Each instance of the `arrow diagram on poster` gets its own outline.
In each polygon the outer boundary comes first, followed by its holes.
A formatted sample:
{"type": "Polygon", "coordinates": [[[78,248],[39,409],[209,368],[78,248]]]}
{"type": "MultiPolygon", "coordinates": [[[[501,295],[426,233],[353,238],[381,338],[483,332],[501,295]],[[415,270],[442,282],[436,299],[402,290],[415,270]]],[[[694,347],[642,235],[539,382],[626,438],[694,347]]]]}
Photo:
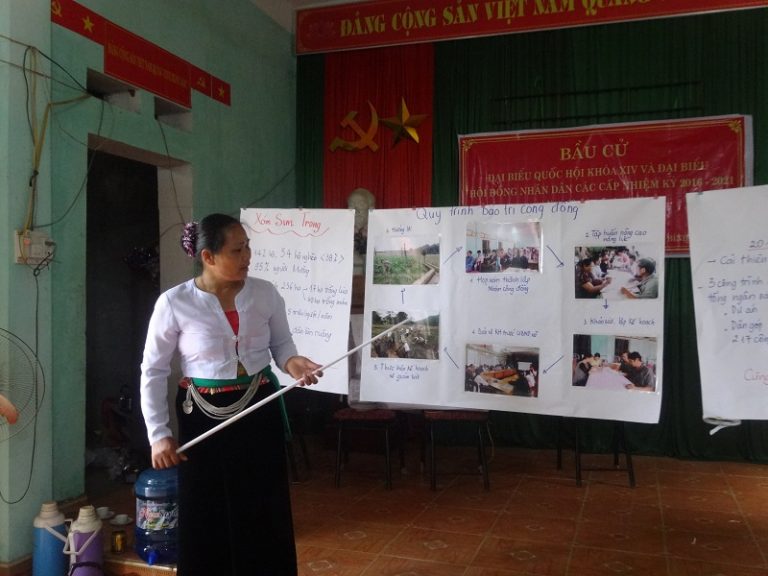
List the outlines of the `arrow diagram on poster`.
{"type": "Polygon", "coordinates": [[[552,249],[549,245],[547,245],[547,249],[551,252],[558,262],[558,266],[556,267],[560,268],[564,266],[563,262],[552,249]]]}
{"type": "Polygon", "coordinates": [[[447,263],[448,260],[454,256],[462,251],[463,247],[459,246],[451,253],[448,256],[443,262],[443,264],[447,263]]]}
{"type": "Polygon", "coordinates": [[[558,359],[545,369],[543,371],[545,374],[553,367],[561,361],[564,356],[562,354],[558,359]]]}
{"type": "Polygon", "coordinates": [[[445,346],[443,350],[447,357],[449,358],[456,368],[459,368],[459,366],[454,360],[451,356],[447,348],[445,346]]]}

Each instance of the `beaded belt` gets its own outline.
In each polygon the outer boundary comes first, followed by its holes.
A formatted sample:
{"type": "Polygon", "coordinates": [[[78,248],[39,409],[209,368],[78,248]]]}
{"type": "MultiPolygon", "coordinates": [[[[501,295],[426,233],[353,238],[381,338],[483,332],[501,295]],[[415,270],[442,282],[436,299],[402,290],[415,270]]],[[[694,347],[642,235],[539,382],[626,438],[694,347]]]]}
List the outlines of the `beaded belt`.
{"type": "Polygon", "coordinates": [[[271,381],[260,372],[247,384],[237,384],[205,388],[209,396],[215,393],[237,390],[245,390],[244,394],[237,400],[228,406],[214,406],[203,397],[202,389],[194,384],[194,378],[184,378],[179,385],[187,390],[186,397],[182,404],[182,411],[186,414],[191,414],[196,405],[205,415],[211,418],[221,420],[227,419],[242,411],[245,406],[252,400],[260,386],[271,381]],[[186,380],[186,386],[182,385],[186,380]]]}
{"type": "MultiPolygon", "coordinates": [[[[208,394],[212,395],[217,393],[244,390],[250,387],[252,383],[252,379],[245,383],[212,387],[196,386],[194,383],[194,379],[189,377],[183,377],[179,382],[179,387],[183,389],[187,389],[191,386],[195,386],[196,390],[202,394],[208,394]]],[[[270,383],[269,377],[259,374],[260,378],[258,382],[258,387],[270,383]]]]}

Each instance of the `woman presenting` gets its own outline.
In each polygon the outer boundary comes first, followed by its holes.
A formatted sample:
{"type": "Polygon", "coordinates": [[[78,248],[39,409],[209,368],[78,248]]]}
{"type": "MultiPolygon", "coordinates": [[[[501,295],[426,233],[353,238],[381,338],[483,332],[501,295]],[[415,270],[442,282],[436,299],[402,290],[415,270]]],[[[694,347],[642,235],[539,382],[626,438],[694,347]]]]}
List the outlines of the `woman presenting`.
{"type": "Polygon", "coordinates": [[[223,214],[211,214],[198,223],[186,224],[182,238],[182,248],[201,263],[201,274],[163,293],[157,301],[149,324],[141,370],[141,404],[151,449],[152,467],[160,469],[179,465],[178,575],[182,576],[209,575],[297,575],[297,570],[285,452],[284,426],[279,402],[270,402],[179,455],[177,448],[276,391],[279,384],[269,365],[272,358],[281,369],[303,384],[316,384],[320,365],[298,354],[289,328],[283,299],[271,282],[247,276],[251,254],[247,234],[237,219],[223,214]],[[174,438],[170,429],[166,382],[171,372],[171,361],[177,353],[184,377],[179,384],[175,405],[178,420],[178,439],[174,438]]]}

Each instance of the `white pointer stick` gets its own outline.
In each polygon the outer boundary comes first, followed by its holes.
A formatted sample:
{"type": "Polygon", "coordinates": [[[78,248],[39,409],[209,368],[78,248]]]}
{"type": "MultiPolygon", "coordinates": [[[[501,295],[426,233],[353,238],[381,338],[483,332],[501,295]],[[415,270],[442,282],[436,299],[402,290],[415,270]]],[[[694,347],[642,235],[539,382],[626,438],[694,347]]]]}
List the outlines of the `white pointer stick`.
{"type": "MultiPolygon", "coordinates": [[[[302,382],[302,378],[280,389],[274,393],[224,421],[181,446],[175,452],[181,453],[222,429],[271,401],[284,394],[302,382]]],[[[407,319],[399,323],[394,325],[378,334],[374,337],[350,350],[337,359],[313,371],[312,374],[316,374],[327,369],[383,336],[410,321],[411,320],[407,319]]]]}

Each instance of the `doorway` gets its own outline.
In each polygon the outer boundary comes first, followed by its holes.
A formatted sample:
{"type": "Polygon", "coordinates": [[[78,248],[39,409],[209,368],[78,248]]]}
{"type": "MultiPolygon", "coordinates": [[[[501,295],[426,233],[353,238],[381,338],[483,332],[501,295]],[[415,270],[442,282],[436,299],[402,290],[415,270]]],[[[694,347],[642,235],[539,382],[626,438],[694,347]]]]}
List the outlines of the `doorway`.
{"type": "Polygon", "coordinates": [[[86,251],[86,446],[87,462],[108,468],[112,477],[128,472],[133,462],[139,463],[149,458],[146,434],[138,402],[140,369],[147,324],[160,290],[158,171],[156,166],[104,152],[90,150],[88,161],[86,251]]]}

